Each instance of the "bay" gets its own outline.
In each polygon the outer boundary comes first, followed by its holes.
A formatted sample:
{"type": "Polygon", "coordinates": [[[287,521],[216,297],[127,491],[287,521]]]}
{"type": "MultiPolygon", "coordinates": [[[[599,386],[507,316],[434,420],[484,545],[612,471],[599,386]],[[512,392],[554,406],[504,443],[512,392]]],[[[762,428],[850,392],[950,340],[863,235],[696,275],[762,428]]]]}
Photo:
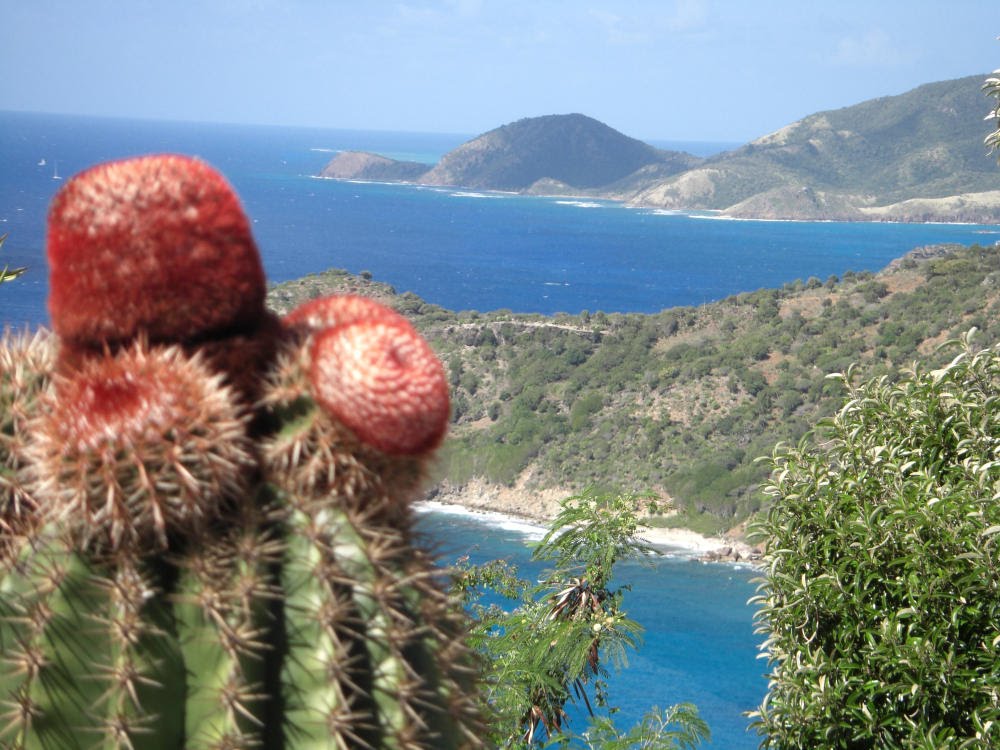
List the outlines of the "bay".
{"type": "MultiPolygon", "coordinates": [[[[749,731],[746,713],[759,705],[766,690],[765,663],[757,658],[759,638],[753,633],[752,612],[746,601],[755,594],[757,572],[745,566],[701,563],[685,553],[667,551],[666,555],[618,565],[614,586],[629,585],[632,589],[625,594],[624,609],[645,628],[642,646],[630,655],[628,666],[610,677],[610,703],[622,709],[615,723],[622,729],[634,725],[648,708],[692,701],[709,725],[713,739],[706,747],[728,750],[751,750],[760,744],[757,735],[749,731]]],[[[544,568],[530,560],[530,544],[542,536],[538,530],[519,522],[504,522],[479,514],[434,511],[421,514],[420,527],[444,564],[463,559],[475,564],[503,558],[518,566],[522,578],[538,581],[544,568]]],[[[586,714],[580,705],[569,712],[574,729],[586,727],[586,714]]]]}

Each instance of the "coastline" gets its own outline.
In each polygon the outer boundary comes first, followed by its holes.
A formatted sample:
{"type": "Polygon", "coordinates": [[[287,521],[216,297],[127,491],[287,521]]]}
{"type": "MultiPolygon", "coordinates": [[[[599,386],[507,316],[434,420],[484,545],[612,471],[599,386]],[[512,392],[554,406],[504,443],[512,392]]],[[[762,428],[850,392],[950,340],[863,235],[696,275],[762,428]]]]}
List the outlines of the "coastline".
{"type": "MultiPolygon", "coordinates": [[[[656,215],[682,215],[693,219],[744,222],[797,223],[837,223],[844,224],[859,223],[918,224],[966,226],[999,226],[1000,220],[962,220],[951,218],[907,218],[906,214],[893,215],[891,208],[899,204],[890,204],[873,208],[861,207],[862,215],[846,217],[832,215],[828,217],[807,216],[778,218],[762,215],[730,215],[726,213],[732,207],[720,209],[696,208],[670,208],[655,202],[638,200],[612,192],[602,193],[598,191],[534,192],[530,190],[505,190],[490,188],[475,188],[459,185],[425,183],[402,179],[380,179],[324,175],[320,173],[305,175],[310,178],[360,184],[395,185],[442,192],[450,192],[456,197],[477,197],[486,198],[517,197],[540,198],[585,208],[604,207],[593,202],[598,201],[623,208],[646,211],[656,215]]],[[[901,201],[941,201],[949,199],[969,199],[982,193],[966,193],[942,198],[912,198],[901,201]]],[[[1000,191],[982,191],[999,195],[1000,191]]]]}
{"type": "MultiPolygon", "coordinates": [[[[512,491],[503,492],[499,489],[475,483],[475,487],[456,488],[452,487],[440,488],[415,504],[417,512],[435,512],[475,518],[485,525],[515,530],[534,540],[541,539],[548,528],[548,520],[554,515],[530,514],[511,508],[511,498],[517,498],[524,501],[525,495],[512,491]]],[[[640,540],[664,554],[695,559],[706,562],[724,562],[755,565],[759,563],[759,552],[744,541],[722,537],[709,537],[688,529],[644,526],[638,536],[640,540]]],[[[549,491],[543,494],[564,498],[573,493],[549,491]]],[[[545,497],[542,507],[549,511],[552,507],[551,498],[545,497]]],[[[515,505],[523,509],[524,503],[520,502],[515,505]]]]}

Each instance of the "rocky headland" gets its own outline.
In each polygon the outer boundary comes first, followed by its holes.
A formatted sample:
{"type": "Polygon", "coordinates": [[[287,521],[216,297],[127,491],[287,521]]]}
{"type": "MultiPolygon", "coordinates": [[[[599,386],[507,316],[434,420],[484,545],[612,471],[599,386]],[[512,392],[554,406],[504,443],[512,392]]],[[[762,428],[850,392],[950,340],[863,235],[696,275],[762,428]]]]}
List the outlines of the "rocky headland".
{"type": "Polygon", "coordinates": [[[394,160],[377,154],[357,151],[342,151],[330,160],[318,176],[326,178],[370,181],[411,182],[419,180],[428,170],[428,165],[416,162],[394,160]]]}

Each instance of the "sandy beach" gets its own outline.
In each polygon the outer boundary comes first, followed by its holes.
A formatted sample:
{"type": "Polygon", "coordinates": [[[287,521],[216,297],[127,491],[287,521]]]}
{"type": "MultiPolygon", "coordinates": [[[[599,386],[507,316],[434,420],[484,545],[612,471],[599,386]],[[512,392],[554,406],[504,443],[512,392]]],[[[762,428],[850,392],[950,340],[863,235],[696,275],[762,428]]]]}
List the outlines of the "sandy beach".
{"type": "MultiPolygon", "coordinates": [[[[646,527],[639,536],[643,541],[665,553],[695,557],[700,559],[724,561],[745,561],[751,558],[752,549],[743,542],[717,537],[708,537],[687,529],[646,527]]],[[[516,530],[525,534],[527,538],[541,539],[547,529],[546,519],[497,510],[490,509],[481,503],[471,505],[451,501],[456,495],[450,492],[446,494],[447,500],[424,500],[417,503],[417,510],[472,516],[480,519],[485,523],[503,528],[516,530]]]]}

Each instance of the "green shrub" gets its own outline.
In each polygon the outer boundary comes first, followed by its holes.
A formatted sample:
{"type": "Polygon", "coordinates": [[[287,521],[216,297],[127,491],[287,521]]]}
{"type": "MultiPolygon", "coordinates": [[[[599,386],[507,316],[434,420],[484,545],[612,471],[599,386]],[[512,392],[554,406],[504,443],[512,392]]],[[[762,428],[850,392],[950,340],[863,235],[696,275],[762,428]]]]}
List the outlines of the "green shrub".
{"type": "MultiPolygon", "coordinates": [[[[11,281],[17,278],[27,270],[24,267],[14,268],[4,265],[0,270],[0,283],[11,281]]],[[[8,236],[8,234],[6,233],[0,236],[0,247],[1,249],[8,236]]]]}
{"type": "Polygon", "coordinates": [[[590,392],[575,401],[572,407],[570,415],[570,428],[575,431],[585,429],[589,424],[590,418],[599,412],[603,407],[603,394],[595,392],[590,392]]]}
{"type": "Polygon", "coordinates": [[[980,748],[1000,746],[1000,420],[996,419],[1000,385],[1000,349],[974,351],[968,334],[957,357],[941,370],[903,372],[895,383],[884,377],[855,386],[847,373],[848,397],[840,411],[794,448],[778,446],[772,458],[771,510],[758,529],[765,538],[766,572],[760,586],[758,623],[771,669],[769,691],[753,722],[769,748],[980,748]]]}

